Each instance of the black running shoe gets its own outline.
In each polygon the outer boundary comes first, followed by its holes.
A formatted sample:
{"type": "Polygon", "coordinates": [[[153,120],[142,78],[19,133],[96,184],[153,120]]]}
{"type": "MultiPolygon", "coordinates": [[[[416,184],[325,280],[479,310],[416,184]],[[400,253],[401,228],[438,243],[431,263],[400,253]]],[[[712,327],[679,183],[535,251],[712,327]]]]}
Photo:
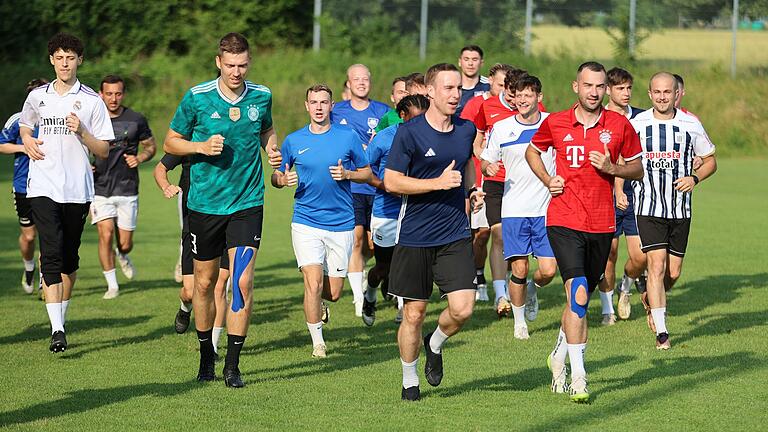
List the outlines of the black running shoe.
{"type": "Polygon", "coordinates": [[[647,278],[644,272],[635,281],[635,286],[638,292],[638,293],[642,294],[646,291],[647,279],[647,278]]]}
{"type": "Polygon", "coordinates": [[[51,352],[56,353],[65,351],[67,347],[67,342],[64,331],[57,331],[52,334],[51,341],[49,348],[51,352]]]}
{"type": "Polygon", "coordinates": [[[321,304],[322,315],[321,316],[321,320],[324,324],[328,324],[330,317],[330,311],[328,307],[324,301],[322,301],[321,304]]]}
{"type": "Polygon", "coordinates": [[[438,386],[441,382],[443,378],[443,371],[442,354],[437,354],[432,351],[429,342],[433,333],[430,333],[424,337],[424,346],[426,354],[425,373],[426,378],[429,384],[433,386],[438,386]]]}
{"type": "Polygon", "coordinates": [[[182,334],[186,332],[190,324],[190,320],[191,312],[186,312],[181,309],[179,309],[175,317],[175,330],[177,334],[182,334]]]}
{"type": "Polygon", "coordinates": [[[215,381],[215,363],[212,361],[208,362],[201,358],[200,363],[198,375],[197,377],[197,381],[202,382],[215,381]]]}
{"type": "Polygon", "coordinates": [[[223,370],[223,375],[226,387],[241,388],[245,386],[245,385],[241,378],[241,374],[238,368],[230,369],[225,366],[223,370]]]}
{"type": "Polygon", "coordinates": [[[366,326],[371,326],[374,324],[375,320],[376,306],[376,302],[370,302],[364,298],[362,310],[362,319],[366,326]]]}
{"type": "Polygon", "coordinates": [[[405,401],[420,401],[420,390],[419,386],[413,386],[408,388],[402,388],[401,398],[405,401]]]}

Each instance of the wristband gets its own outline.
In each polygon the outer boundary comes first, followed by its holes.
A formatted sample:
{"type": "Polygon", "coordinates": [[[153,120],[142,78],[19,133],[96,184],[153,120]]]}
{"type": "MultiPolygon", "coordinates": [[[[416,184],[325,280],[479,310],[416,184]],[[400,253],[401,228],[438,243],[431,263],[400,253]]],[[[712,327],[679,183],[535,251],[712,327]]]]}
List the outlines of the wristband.
{"type": "Polygon", "coordinates": [[[693,174],[690,176],[693,178],[694,182],[694,184],[698,184],[700,181],[699,177],[697,175],[693,174]]]}

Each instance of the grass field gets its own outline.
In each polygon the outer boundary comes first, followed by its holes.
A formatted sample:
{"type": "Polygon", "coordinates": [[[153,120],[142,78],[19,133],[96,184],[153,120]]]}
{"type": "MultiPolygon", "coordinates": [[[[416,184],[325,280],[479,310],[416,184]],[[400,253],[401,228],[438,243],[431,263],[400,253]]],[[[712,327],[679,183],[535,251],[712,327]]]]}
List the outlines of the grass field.
{"type": "MultiPolygon", "coordinates": [[[[635,294],[632,319],[609,328],[599,328],[599,301],[594,298],[589,319],[592,329],[586,360],[594,402],[582,407],[549,392],[549,375],[544,362],[556,335],[563,298],[560,280],[540,291],[542,309],[537,321],[530,324],[531,338],[527,343],[513,340],[511,320],[497,321],[488,304],[479,304],[467,328],[447,343],[445,350],[446,377],[439,388],[430,388],[422,377],[423,402],[412,404],[400,402],[400,366],[395,338],[394,309],[383,308],[374,327],[368,329],[354,316],[349,290],[332,309],[332,320],[325,330],[330,356],[323,360],[313,359],[301,306],[303,291],[291,248],[289,230],[292,201],[290,192],[268,188],[263,241],[255,272],[255,303],[252,324],[240,364],[247,387],[238,391],[225,388],[221,380],[205,386],[195,382],[199,346],[193,333],[176,335],[171,324],[179,301],[171,273],[177,256],[178,230],[175,202],[164,200],[153,184],[149,165],[142,167],[141,205],[134,257],[138,277],[130,283],[121,278],[121,296],[111,302],[100,299],[105,287],[96,255],[95,230],[87,226],[81,250],[81,268],[67,323],[70,347],[62,356],[48,353],[49,329],[43,304],[20,289],[21,263],[16,246],[17,225],[9,192],[0,194],[0,297],[0,354],[5,368],[0,379],[0,427],[18,430],[177,430],[339,430],[596,430],[761,430],[768,419],[768,359],[765,336],[768,326],[768,218],[768,179],[764,160],[721,160],[719,173],[697,189],[689,254],[681,281],[670,295],[668,323],[673,349],[658,353],[635,294]]],[[[10,190],[10,158],[0,158],[0,190],[10,190]]],[[[436,300],[430,306],[425,328],[432,329],[444,304],[436,300]]]]}

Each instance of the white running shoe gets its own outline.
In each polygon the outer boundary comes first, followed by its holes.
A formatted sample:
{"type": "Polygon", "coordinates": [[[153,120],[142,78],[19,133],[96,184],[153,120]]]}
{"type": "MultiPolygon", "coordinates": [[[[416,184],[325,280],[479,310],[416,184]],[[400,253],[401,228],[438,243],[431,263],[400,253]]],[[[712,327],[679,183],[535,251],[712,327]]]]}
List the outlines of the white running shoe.
{"type": "Polygon", "coordinates": [[[560,362],[554,359],[550,353],[547,359],[547,368],[552,372],[551,391],[554,393],[566,393],[568,390],[568,386],[566,381],[567,377],[567,369],[564,362],[560,362]]]}
{"type": "Polygon", "coordinates": [[[102,298],[106,300],[113,299],[119,296],[119,290],[107,290],[103,296],[102,298]]]}
{"type": "Polygon", "coordinates": [[[579,403],[588,403],[590,395],[587,386],[587,381],[586,376],[582,377],[572,377],[572,381],[570,387],[570,397],[572,402],[579,403]]]}
{"type": "Polygon", "coordinates": [[[602,316],[602,320],[601,325],[604,326],[611,326],[615,324],[616,322],[616,315],[612,314],[603,314],[602,316]]]}
{"type": "Polygon", "coordinates": [[[327,351],[326,345],[322,343],[321,344],[315,345],[313,348],[312,357],[319,358],[325,358],[327,355],[326,351],[327,351]]]}
{"type": "Polygon", "coordinates": [[[26,283],[26,272],[24,272],[23,274],[22,272],[21,284],[23,289],[25,293],[30,294],[34,293],[34,284],[33,282],[29,284],[26,283]]]}
{"type": "Polygon", "coordinates": [[[476,297],[476,301],[486,302],[490,300],[489,299],[487,289],[487,285],[483,284],[478,284],[480,285],[477,285],[476,297]]]}
{"type": "Polygon", "coordinates": [[[623,320],[629,319],[631,314],[631,310],[630,293],[621,291],[619,295],[618,306],[618,316],[623,320]]]}
{"type": "Polygon", "coordinates": [[[529,338],[528,328],[526,324],[522,326],[515,326],[514,329],[514,335],[515,339],[522,340],[528,340],[529,338]]]}
{"type": "Polygon", "coordinates": [[[121,269],[122,273],[130,280],[134,279],[135,269],[130,258],[127,254],[122,254],[116,249],[115,251],[116,257],[121,269]]]}
{"type": "Polygon", "coordinates": [[[525,316],[527,321],[533,321],[537,318],[539,310],[539,305],[536,286],[534,280],[529,280],[526,293],[525,312],[525,316]]]}

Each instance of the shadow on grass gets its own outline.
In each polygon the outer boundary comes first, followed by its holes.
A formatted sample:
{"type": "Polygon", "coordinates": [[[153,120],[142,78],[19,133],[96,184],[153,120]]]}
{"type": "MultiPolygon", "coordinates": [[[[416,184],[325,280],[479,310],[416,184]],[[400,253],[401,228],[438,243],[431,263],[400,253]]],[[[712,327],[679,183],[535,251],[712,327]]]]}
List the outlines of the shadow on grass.
{"type": "Polygon", "coordinates": [[[169,325],[156,328],[148,333],[141,335],[137,335],[108,340],[95,342],[77,343],[83,339],[79,339],[77,334],[73,334],[69,339],[71,340],[67,350],[60,358],[68,360],[79,359],[86,355],[98,352],[103,350],[148,342],[159,339],[165,336],[170,336],[176,334],[172,327],[169,325]]]}
{"type": "Polygon", "coordinates": [[[722,305],[733,301],[743,294],[740,290],[744,288],[768,288],[768,273],[764,273],[741,275],[723,275],[711,276],[701,279],[687,282],[673,288],[668,294],[669,303],[668,310],[675,315],[685,315],[695,313],[715,305],[722,305]]]}
{"type": "Polygon", "coordinates": [[[173,383],[155,383],[98,389],[87,389],[70,392],[63,398],[30,406],[11,411],[0,413],[0,427],[5,427],[24,424],[44,419],[49,419],[81,413],[124,402],[142,396],[170,397],[177,396],[201,387],[199,383],[192,381],[173,383]]]}
{"type": "Polygon", "coordinates": [[[754,312],[747,312],[727,314],[716,314],[700,316],[691,321],[691,325],[695,327],[688,332],[679,336],[673,334],[672,339],[672,344],[681,344],[699,337],[708,336],[720,336],[732,333],[731,332],[768,324],[768,314],[764,311],[758,311],[754,312]]]}
{"type": "MultiPolygon", "coordinates": [[[[66,323],[67,331],[82,332],[95,329],[102,329],[107,328],[111,329],[132,326],[138,324],[143,323],[152,318],[151,316],[134,316],[136,317],[116,318],[103,318],[81,319],[71,320],[66,323]]],[[[0,338],[0,345],[23,342],[33,340],[50,338],[50,325],[47,323],[40,323],[29,326],[22,331],[14,335],[7,336],[0,338]]]]}

